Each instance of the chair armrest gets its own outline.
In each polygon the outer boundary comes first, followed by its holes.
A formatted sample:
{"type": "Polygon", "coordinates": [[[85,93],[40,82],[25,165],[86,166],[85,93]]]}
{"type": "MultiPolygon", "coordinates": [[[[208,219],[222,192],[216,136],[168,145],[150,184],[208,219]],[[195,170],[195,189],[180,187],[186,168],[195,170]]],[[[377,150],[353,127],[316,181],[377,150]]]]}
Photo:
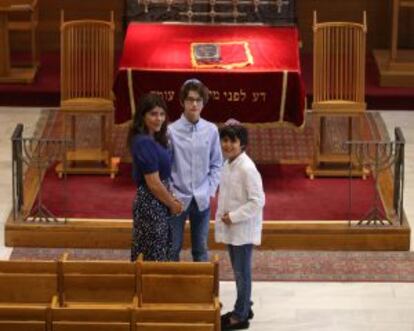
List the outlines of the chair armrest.
{"type": "Polygon", "coordinates": [[[135,295],[133,297],[131,308],[136,309],[138,308],[138,304],[139,302],[138,297],[139,296],[135,295]]]}
{"type": "Polygon", "coordinates": [[[219,297],[215,296],[214,299],[214,307],[215,309],[219,309],[219,310],[221,309],[220,304],[220,302],[219,297]]]}
{"type": "Polygon", "coordinates": [[[53,297],[52,297],[50,306],[51,308],[55,308],[59,307],[58,298],[58,296],[57,295],[53,295],[53,297]]]}

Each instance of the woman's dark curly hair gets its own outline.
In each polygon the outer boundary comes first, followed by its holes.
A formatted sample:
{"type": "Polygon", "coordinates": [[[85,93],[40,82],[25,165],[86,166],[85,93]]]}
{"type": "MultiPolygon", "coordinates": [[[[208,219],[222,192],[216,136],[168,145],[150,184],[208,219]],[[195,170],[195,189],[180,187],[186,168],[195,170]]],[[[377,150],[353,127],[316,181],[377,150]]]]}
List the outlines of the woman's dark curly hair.
{"type": "Polygon", "coordinates": [[[166,103],[162,97],[157,94],[153,93],[149,93],[144,95],[140,98],[137,111],[135,113],[132,124],[129,131],[128,138],[128,145],[131,146],[133,138],[138,134],[149,134],[148,129],[145,124],[144,120],[145,114],[149,112],[158,106],[164,110],[166,114],[166,119],[162,125],[160,131],[155,133],[154,136],[155,140],[163,146],[166,147],[168,146],[167,130],[168,122],[168,116],[167,107],[166,103]]]}

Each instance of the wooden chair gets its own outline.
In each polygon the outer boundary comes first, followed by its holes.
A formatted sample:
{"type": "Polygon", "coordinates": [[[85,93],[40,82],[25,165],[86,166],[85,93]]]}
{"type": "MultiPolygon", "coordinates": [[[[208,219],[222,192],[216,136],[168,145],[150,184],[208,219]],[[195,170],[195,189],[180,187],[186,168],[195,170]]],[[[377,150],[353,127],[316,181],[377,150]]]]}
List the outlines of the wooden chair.
{"type": "Polygon", "coordinates": [[[0,331],[24,331],[28,330],[33,331],[40,331],[51,330],[51,308],[57,301],[57,291],[56,262],[52,261],[0,261],[0,331]]]}
{"type": "Polygon", "coordinates": [[[32,83],[38,70],[39,62],[37,38],[38,16],[38,0],[0,0],[0,83],[32,83]],[[11,64],[10,51],[9,32],[12,31],[30,32],[30,44],[31,60],[29,67],[18,67],[11,64]]]}
{"type": "Polygon", "coordinates": [[[66,163],[59,164],[56,169],[60,176],[64,173],[75,174],[110,174],[113,179],[118,170],[118,159],[112,157],[111,143],[114,111],[112,90],[114,63],[114,19],[112,11],[110,21],[87,20],[65,21],[63,11],[61,16],[61,110],[64,116],[65,136],[69,136],[73,144],[71,150],[66,153],[66,163]],[[95,148],[88,146],[81,148],[77,139],[77,120],[87,116],[91,119],[91,115],[100,118],[100,146],[95,148]]]}
{"type": "Polygon", "coordinates": [[[78,331],[97,329],[101,330],[130,331],[131,311],[137,306],[135,282],[135,265],[129,262],[115,261],[67,261],[67,255],[64,255],[58,265],[59,297],[58,302],[53,308],[52,312],[53,330],[78,331]]]}
{"type": "Polygon", "coordinates": [[[185,330],[208,331],[220,331],[220,306],[218,296],[219,285],[218,272],[218,262],[216,257],[215,262],[151,262],[143,261],[141,257],[137,262],[137,282],[138,308],[136,312],[136,322],[137,330],[152,331],[172,331],[185,330]]]}
{"type": "Polygon", "coordinates": [[[326,136],[326,125],[327,119],[335,117],[346,117],[348,124],[346,141],[358,138],[354,134],[354,125],[357,124],[356,131],[360,131],[361,122],[366,108],[365,97],[365,52],[367,27],[366,22],[366,13],[364,12],[362,24],[349,22],[328,22],[318,23],[315,11],[313,27],[314,35],[313,96],[312,111],[314,123],[314,153],[313,162],[307,167],[306,172],[312,180],[316,176],[349,176],[349,167],[352,162],[354,176],[366,176],[366,171],[355,164],[349,151],[342,153],[325,151],[325,145],[330,137],[326,136]]]}

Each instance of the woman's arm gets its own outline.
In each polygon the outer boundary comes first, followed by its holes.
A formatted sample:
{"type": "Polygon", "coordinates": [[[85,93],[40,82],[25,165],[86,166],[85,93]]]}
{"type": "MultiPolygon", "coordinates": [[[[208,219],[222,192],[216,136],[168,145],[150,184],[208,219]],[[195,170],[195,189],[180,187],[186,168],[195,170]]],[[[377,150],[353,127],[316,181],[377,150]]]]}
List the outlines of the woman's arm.
{"type": "Polygon", "coordinates": [[[149,189],[154,196],[169,208],[170,211],[173,215],[181,213],[184,210],[180,202],[172,196],[172,195],[161,181],[159,176],[159,172],[153,172],[155,173],[146,174],[144,175],[145,181],[149,189]]]}

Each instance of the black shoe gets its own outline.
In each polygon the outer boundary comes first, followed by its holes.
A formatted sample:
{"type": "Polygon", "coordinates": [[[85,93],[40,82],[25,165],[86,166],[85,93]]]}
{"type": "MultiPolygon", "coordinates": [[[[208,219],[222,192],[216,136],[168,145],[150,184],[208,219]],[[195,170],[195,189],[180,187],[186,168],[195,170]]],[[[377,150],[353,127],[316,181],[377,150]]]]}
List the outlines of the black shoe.
{"type": "MultiPolygon", "coordinates": [[[[249,320],[253,319],[254,315],[254,314],[251,308],[250,309],[248,315],[248,320],[249,320]]],[[[251,303],[250,301],[252,307],[254,304],[251,300],[251,303]]]]}
{"type": "Polygon", "coordinates": [[[249,320],[253,319],[254,315],[253,311],[252,310],[251,308],[249,311],[248,317],[248,321],[249,320]]]}
{"type": "Polygon", "coordinates": [[[232,312],[228,312],[228,313],[221,315],[221,324],[223,328],[223,325],[227,325],[229,322],[231,315],[232,317],[232,312]]]}
{"type": "Polygon", "coordinates": [[[227,330],[235,330],[248,329],[250,325],[248,319],[231,324],[230,322],[230,318],[228,318],[225,323],[222,324],[221,329],[222,331],[227,330]]]}
{"type": "MultiPolygon", "coordinates": [[[[231,317],[232,313],[233,312],[228,312],[228,313],[221,315],[222,325],[223,323],[223,319],[229,319],[231,317]]],[[[253,319],[254,315],[254,313],[251,308],[249,311],[249,313],[247,319],[249,320],[253,319]]]]}

